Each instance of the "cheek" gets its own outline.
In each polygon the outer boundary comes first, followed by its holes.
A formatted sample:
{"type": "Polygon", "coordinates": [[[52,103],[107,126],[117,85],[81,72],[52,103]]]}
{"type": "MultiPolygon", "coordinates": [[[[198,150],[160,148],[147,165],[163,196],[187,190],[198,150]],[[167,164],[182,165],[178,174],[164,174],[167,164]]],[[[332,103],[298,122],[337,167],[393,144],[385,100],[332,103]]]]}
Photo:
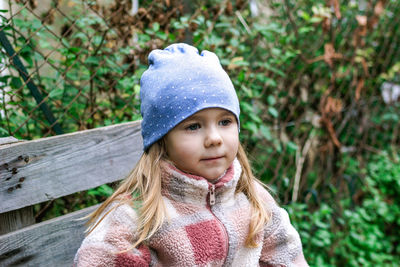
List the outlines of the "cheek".
{"type": "Polygon", "coordinates": [[[232,151],[235,157],[236,157],[239,145],[239,139],[238,132],[232,132],[229,137],[229,141],[227,142],[229,147],[230,151],[232,151]]]}
{"type": "Polygon", "coordinates": [[[233,146],[238,146],[239,144],[239,134],[237,130],[232,130],[229,132],[228,139],[229,137],[228,142],[233,146]]]}
{"type": "Polygon", "coordinates": [[[195,152],[199,149],[196,149],[195,142],[193,142],[193,140],[187,138],[181,137],[176,140],[169,140],[172,142],[167,143],[166,147],[167,153],[170,158],[170,160],[175,161],[181,161],[187,159],[189,159],[195,155],[195,152]]]}

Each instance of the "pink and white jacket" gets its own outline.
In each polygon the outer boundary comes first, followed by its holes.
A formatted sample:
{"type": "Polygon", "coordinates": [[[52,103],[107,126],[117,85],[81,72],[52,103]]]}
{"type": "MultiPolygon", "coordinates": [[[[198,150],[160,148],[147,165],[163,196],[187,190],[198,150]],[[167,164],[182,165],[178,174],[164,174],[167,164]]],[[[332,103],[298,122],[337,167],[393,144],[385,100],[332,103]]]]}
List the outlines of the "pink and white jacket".
{"type": "Polygon", "coordinates": [[[246,196],[242,193],[235,194],[235,189],[241,173],[241,167],[239,162],[235,160],[224,176],[213,185],[204,178],[183,173],[167,163],[163,164],[162,194],[169,218],[155,234],[143,244],[136,248],[124,253],[117,253],[130,247],[135,242],[137,213],[130,205],[121,205],[109,213],[104,219],[84,240],[75,257],[74,266],[229,266],[308,266],[303,255],[301,242],[297,232],[290,223],[287,212],[278,206],[269,193],[259,185],[256,186],[265,202],[265,208],[272,212],[272,216],[263,233],[259,235],[257,240],[260,245],[254,249],[243,246],[248,233],[250,213],[250,205],[246,196]]]}

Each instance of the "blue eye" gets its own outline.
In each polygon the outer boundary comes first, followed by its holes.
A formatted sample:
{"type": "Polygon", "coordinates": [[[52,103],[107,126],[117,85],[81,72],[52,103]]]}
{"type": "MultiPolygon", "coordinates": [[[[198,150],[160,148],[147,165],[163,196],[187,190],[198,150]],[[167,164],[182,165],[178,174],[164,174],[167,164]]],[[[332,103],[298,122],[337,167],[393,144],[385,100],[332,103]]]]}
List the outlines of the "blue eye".
{"type": "Polygon", "coordinates": [[[194,131],[200,128],[200,124],[196,123],[195,123],[193,124],[192,124],[186,127],[185,129],[190,131],[194,131]]]}
{"type": "Polygon", "coordinates": [[[218,123],[222,126],[226,126],[230,125],[232,121],[229,119],[225,119],[223,120],[222,120],[218,123]]]}

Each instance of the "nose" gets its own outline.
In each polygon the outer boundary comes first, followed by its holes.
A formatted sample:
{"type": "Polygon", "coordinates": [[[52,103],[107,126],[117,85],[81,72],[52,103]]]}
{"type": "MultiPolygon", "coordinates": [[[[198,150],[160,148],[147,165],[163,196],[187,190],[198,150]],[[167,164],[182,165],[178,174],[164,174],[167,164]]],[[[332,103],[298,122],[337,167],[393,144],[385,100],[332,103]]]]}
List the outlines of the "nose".
{"type": "Polygon", "coordinates": [[[209,147],[221,145],[222,143],[222,138],[221,134],[216,127],[211,127],[206,130],[206,134],[204,142],[205,147],[209,147]]]}

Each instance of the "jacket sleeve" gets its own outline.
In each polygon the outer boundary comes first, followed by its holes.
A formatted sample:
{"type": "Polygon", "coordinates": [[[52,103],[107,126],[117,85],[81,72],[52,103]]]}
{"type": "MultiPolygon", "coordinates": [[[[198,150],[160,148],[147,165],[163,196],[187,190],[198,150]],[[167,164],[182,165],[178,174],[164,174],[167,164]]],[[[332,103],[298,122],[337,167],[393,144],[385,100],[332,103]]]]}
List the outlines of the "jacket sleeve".
{"type": "Polygon", "coordinates": [[[260,189],[261,185],[258,189],[262,191],[262,196],[266,203],[266,207],[269,211],[270,215],[270,219],[264,230],[262,249],[259,262],[261,266],[266,266],[270,267],[273,266],[298,267],[309,266],[304,258],[300,236],[291,223],[287,212],[282,208],[278,206],[272,197],[264,188],[260,189]]]}
{"type": "Polygon", "coordinates": [[[75,256],[73,266],[77,267],[96,266],[105,266],[109,267],[118,266],[149,266],[151,259],[150,250],[145,244],[133,249],[131,247],[135,240],[136,224],[136,213],[129,205],[125,204],[111,210],[97,226],[83,241],[75,256]]]}

